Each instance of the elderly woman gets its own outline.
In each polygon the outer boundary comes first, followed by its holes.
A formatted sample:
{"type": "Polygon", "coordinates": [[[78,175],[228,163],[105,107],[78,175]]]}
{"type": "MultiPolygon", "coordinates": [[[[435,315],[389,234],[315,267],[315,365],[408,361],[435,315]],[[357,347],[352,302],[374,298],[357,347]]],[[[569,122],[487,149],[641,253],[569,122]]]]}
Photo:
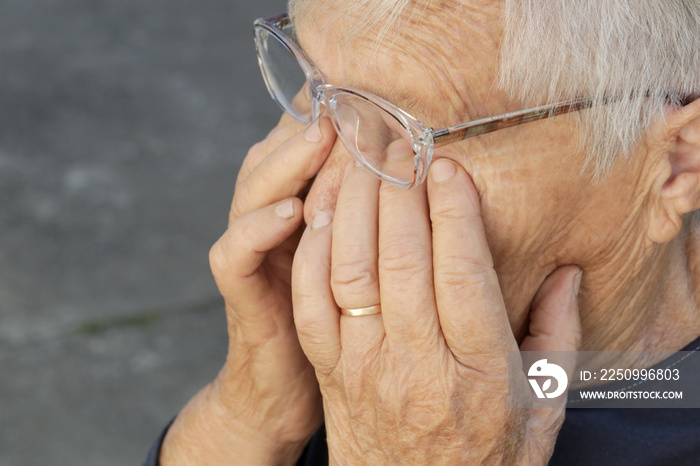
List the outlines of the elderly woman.
{"type": "Polygon", "coordinates": [[[256,22],[256,43],[264,77],[272,96],[286,112],[276,129],[249,151],[238,178],[228,230],[211,250],[211,266],[226,303],[230,341],[228,359],[219,376],[187,405],[155,448],[162,464],[316,464],[320,460],[343,464],[633,464],[698,462],[700,431],[696,411],[638,410],[565,410],[563,402],[556,408],[513,408],[507,397],[531,397],[527,383],[508,384],[508,351],[649,350],[696,349],[700,326],[697,292],[700,281],[700,227],[689,214],[700,207],[700,101],[692,97],[700,92],[700,4],[695,0],[503,1],[493,0],[366,0],[353,2],[292,0],[289,14],[256,22]]]}

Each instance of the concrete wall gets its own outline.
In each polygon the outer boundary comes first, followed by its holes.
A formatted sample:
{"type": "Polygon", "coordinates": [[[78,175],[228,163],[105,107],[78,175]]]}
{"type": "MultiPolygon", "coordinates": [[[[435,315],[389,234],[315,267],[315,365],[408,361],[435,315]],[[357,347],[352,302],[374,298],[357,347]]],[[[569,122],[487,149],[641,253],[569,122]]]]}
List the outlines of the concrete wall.
{"type": "Polygon", "coordinates": [[[0,465],[139,465],[159,430],[202,385],[215,375],[225,357],[226,339],[223,309],[206,261],[209,248],[224,230],[237,171],[248,147],[267,133],[280,114],[266,94],[257,66],[252,40],[252,20],[285,11],[284,0],[2,0],[0,12],[0,465]]]}

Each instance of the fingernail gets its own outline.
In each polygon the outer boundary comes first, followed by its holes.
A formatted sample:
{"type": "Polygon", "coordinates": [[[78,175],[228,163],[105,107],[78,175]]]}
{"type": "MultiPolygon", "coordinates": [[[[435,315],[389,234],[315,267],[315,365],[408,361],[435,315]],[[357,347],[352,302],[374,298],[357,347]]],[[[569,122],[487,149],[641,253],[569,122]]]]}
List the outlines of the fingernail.
{"type": "Polygon", "coordinates": [[[317,119],[305,130],[304,135],[305,140],[312,143],[319,142],[322,138],[322,134],[320,128],[319,120],[317,119]]]}
{"type": "Polygon", "coordinates": [[[573,286],[575,296],[578,297],[580,289],[581,280],[582,278],[582,271],[580,271],[575,275],[574,279],[573,286]]]}
{"type": "Polygon", "coordinates": [[[275,212],[278,217],[285,219],[291,219],[294,215],[294,205],[292,199],[288,199],[275,207],[275,212]]]}
{"type": "Polygon", "coordinates": [[[318,211],[314,216],[312,220],[311,229],[314,230],[322,228],[330,224],[332,218],[328,214],[322,211],[318,211]]]}
{"type": "Polygon", "coordinates": [[[443,182],[451,178],[455,175],[456,171],[454,164],[451,162],[443,159],[439,159],[434,161],[432,166],[430,170],[433,181],[438,182],[443,182]]]}

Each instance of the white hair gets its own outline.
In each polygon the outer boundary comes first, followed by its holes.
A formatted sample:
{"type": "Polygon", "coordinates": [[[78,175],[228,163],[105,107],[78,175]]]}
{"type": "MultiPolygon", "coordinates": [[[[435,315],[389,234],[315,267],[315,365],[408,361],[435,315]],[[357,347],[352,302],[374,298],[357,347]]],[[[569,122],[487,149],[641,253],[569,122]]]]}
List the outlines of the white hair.
{"type": "MultiPolygon", "coordinates": [[[[599,175],[618,155],[630,153],[652,121],[661,117],[667,102],[678,106],[683,98],[700,94],[700,0],[503,0],[504,33],[501,45],[499,78],[496,84],[526,104],[539,105],[580,97],[589,97],[600,104],[580,113],[581,140],[599,175]]],[[[338,16],[350,15],[357,20],[350,28],[352,34],[381,25],[384,34],[414,7],[420,7],[438,0],[355,0],[348,2],[333,1],[332,6],[338,16]]],[[[320,0],[289,0],[291,18],[309,14],[321,6],[320,0]]]]}
{"type": "Polygon", "coordinates": [[[324,0],[288,0],[288,14],[296,24],[298,18],[311,16],[315,19],[315,14],[328,14],[331,10],[335,10],[333,19],[348,18],[354,18],[354,23],[350,24],[347,31],[343,34],[343,38],[349,39],[365,31],[378,29],[379,35],[381,37],[399,23],[406,14],[412,4],[419,3],[425,3],[432,0],[362,0],[342,1],[334,0],[328,9],[322,9],[324,5],[324,0]]]}
{"type": "Polygon", "coordinates": [[[594,160],[599,172],[609,166],[617,155],[629,153],[653,120],[662,117],[665,103],[679,105],[681,100],[700,92],[700,2],[696,0],[504,0],[505,25],[500,64],[500,86],[527,103],[560,101],[574,97],[591,97],[601,105],[581,113],[581,131],[590,159],[594,160]],[[604,104],[609,96],[619,97],[614,104],[604,104]]]}

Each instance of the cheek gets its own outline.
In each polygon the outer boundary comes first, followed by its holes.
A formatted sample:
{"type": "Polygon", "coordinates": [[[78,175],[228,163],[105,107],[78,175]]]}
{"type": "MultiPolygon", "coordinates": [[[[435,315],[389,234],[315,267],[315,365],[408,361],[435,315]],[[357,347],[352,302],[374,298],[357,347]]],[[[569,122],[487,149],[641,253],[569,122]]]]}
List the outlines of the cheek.
{"type": "Polygon", "coordinates": [[[488,147],[468,146],[470,154],[459,159],[454,154],[450,157],[459,161],[471,176],[480,195],[482,220],[512,326],[517,336],[521,336],[525,328],[531,300],[544,279],[560,261],[565,259],[561,254],[572,245],[566,243],[584,202],[583,190],[589,184],[582,182],[579,166],[560,152],[537,150],[520,143],[517,150],[500,150],[498,145],[494,144],[488,147]]]}
{"type": "Polygon", "coordinates": [[[556,186],[551,186],[544,183],[537,183],[532,175],[524,171],[520,175],[514,172],[491,173],[492,177],[485,180],[481,198],[482,214],[485,227],[496,265],[517,261],[522,263],[529,262],[541,252],[553,238],[551,233],[562,230],[566,215],[561,215],[563,208],[562,203],[568,193],[559,192],[556,186]]]}
{"type": "MultiPolygon", "coordinates": [[[[570,226],[581,206],[583,192],[589,184],[581,174],[581,165],[573,154],[570,145],[562,142],[538,139],[525,134],[514,140],[504,137],[505,143],[492,137],[484,137],[480,144],[465,145],[467,156],[458,159],[472,177],[480,197],[484,224],[496,267],[510,270],[540,265],[542,256],[550,252],[555,243],[570,226]]],[[[502,136],[510,135],[507,129],[502,136]]]]}
{"type": "Polygon", "coordinates": [[[311,186],[304,202],[304,217],[307,224],[310,224],[314,214],[321,210],[334,211],[339,191],[347,168],[354,163],[353,159],[347,152],[341,142],[336,142],[332,149],[328,158],[318,173],[311,186]]]}

